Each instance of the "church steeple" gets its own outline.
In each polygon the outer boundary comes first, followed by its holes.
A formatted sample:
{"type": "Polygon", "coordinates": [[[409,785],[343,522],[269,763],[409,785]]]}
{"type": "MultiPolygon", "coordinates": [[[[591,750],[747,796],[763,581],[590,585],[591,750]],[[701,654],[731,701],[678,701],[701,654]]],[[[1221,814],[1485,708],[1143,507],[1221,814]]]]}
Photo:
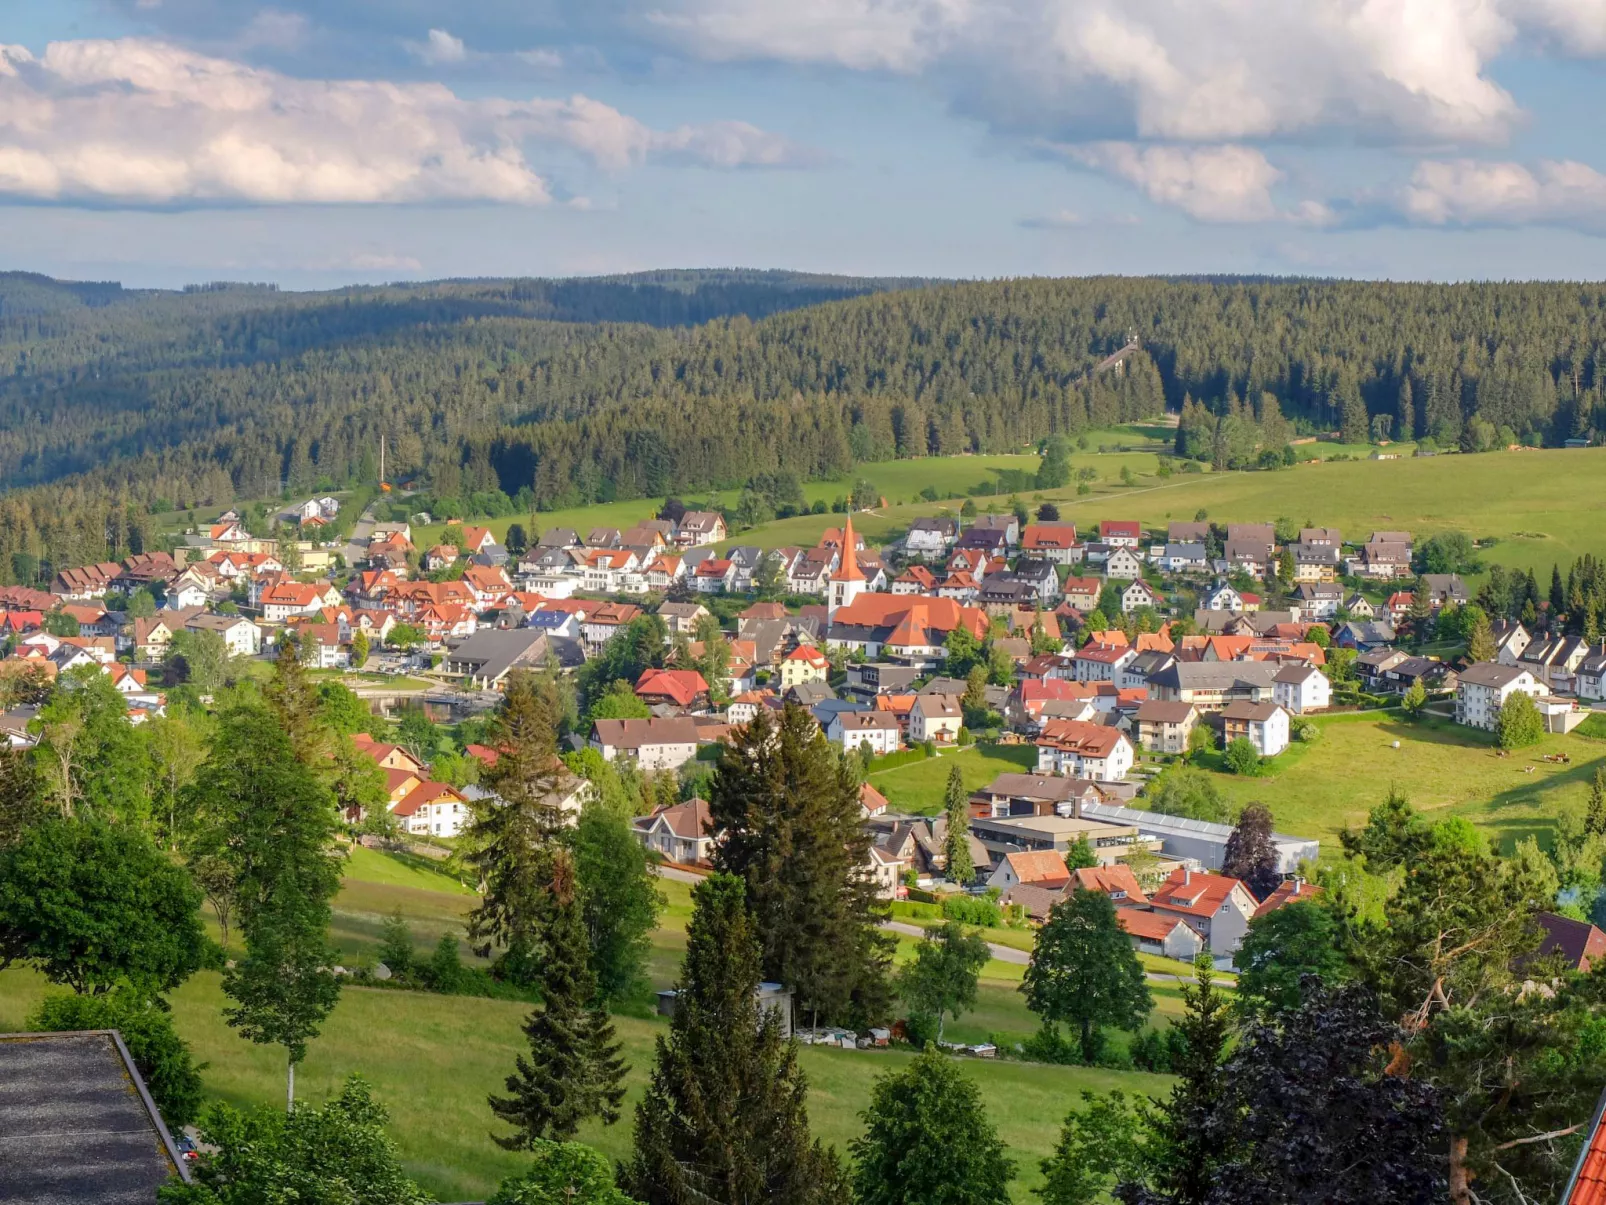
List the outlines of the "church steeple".
{"type": "Polygon", "coordinates": [[[850,605],[865,589],[867,584],[863,573],[857,562],[856,541],[850,515],[845,522],[842,534],[842,545],[839,563],[829,580],[828,601],[828,615],[833,616],[838,608],[850,605]]]}

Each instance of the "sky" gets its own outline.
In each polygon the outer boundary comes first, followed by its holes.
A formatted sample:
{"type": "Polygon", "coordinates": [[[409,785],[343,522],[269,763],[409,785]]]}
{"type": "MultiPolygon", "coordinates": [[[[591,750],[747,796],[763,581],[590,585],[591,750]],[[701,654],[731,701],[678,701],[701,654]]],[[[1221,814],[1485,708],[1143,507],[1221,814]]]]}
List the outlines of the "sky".
{"type": "Polygon", "coordinates": [[[582,275],[671,267],[762,267],[856,274],[990,278],[1029,275],[1237,273],[1436,280],[1606,277],[1606,0],[456,0],[11,0],[0,8],[0,267],[159,288],[218,279],[273,281],[293,289],[449,276],[582,275]]]}

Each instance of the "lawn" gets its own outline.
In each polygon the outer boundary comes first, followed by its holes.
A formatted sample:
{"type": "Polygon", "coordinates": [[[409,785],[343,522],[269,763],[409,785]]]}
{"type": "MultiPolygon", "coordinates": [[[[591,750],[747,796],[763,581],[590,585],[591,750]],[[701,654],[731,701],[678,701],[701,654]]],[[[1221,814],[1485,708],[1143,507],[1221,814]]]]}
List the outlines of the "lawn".
{"type": "Polygon", "coordinates": [[[977,745],[963,750],[944,751],[936,757],[869,774],[869,782],[885,796],[893,809],[912,813],[935,814],[941,810],[948,777],[953,766],[959,765],[967,793],[989,784],[998,774],[1008,772],[1028,772],[1035,769],[1037,757],[1035,745],[977,745]]]}
{"type": "Polygon", "coordinates": [[[1606,741],[1580,735],[1548,736],[1538,745],[1501,759],[1485,735],[1435,716],[1413,721],[1395,713],[1358,713],[1320,718],[1321,738],[1311,745],[1294,745],[1260,777],[1244,779],[1226,773],[1212,776],[1235,806],[1257,801],[1270,807],[1280,831],[1321,839],[1323,861],[1339,857],[1337,834],[1343,827],[1364,824],[1367,812],[1394,787],[1424,812],[1464,815],[1509,849],[1518,839],[1531,834],[1548,844],[1560,809],[1585,800],[1590,779],[1606,757],[1606,741]],[[1573,758],[1565,767],[1544,762],[1541,755],[1564,751],[1573,758]]]}

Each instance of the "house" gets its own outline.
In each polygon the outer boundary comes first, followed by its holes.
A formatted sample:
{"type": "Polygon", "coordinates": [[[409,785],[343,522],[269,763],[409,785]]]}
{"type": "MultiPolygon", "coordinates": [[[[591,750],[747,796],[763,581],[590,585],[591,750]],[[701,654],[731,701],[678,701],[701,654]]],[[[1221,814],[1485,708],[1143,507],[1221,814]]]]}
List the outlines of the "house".
{"type": "Polygon", "coordinates": [[[1107,782],[1122,781],[1134,765],[1135,755],[1131,741],[1117,728],[1079,720],[1050,720],[1044,723],[1036,741],[1038,752],[1037,772],[1107,782]]]}
{"type": "Polygon", "coordinates": [[[911,524],[904,540],[904,551],[912,556],[945,556],[959,537],[959,525],[956,519],[944,517],[916,518],[911,524]]]}
{"type": "Polygon", "coordinates": [[[1224,739],[1227,744],[1246,738],[1262,758],[1274,757],[1286,749],[1289,743],[1288,712],[1274,702],[1241,702],[1230,703],[1221,712],[1224,728],[1224,739]]]}
{"type": "Polygon", "coordinates": [[[1119,910],[1147,905],[1147,898],[1130,866],[1123,862],[1113,862],[1090,868],[1078,868],[1071,871],[1070,889],[1093,891],[1105,895],[1119,910]]]}
{"type": "Polygon", "coordinates": [[[1133,549],[1123,546],[1113,547],[1104,562],[1105,577],[1109,580],[1130,580],[1140,578],[1142,571],[1142,563],[1138,555],[1133,549]]]}
{"type": "MultiPolygon", "coordinates": [[[[924,667],[935,666],[946,657],[946,640],[955,628],[963,627],[980,640],[987,633],[988,619],[984,612],[951,599],[915,597],[863,592],[831,612],[825,642],[828,647],[859,652],[872,661],[882,657],[924,667]]],[[[832,582],[833,590],[844,583],[832,582]]]]}
{"type": "Polygon", "coordinates": [[[448,784],[430,781],[417,785],[391,808],[391,814],[397,817],[406,833],[451,838],[459,836],[472,818],[472,809],[462,793],[448,784]]]}
{"type": "Polygon", "coordinates": [[[1407,657],[1395,661],[1384,670],[1379,681],[1375,682],[1377,689],[1403,695],[1419,682],[1427,692],[1431,692],[1454,689],[1459,677],[1450,666],[1440,661],[1423,657],[1407,657]]]}
{"type": "Polygon", "coordinates": [[[1099,542],[1115,547],[1122,547],[1136,550],[1142,542],[1142,533],[1141,524],[1136,521],[1114,521],[1106,520],[1099,523],[1099,542]]]}
{"type": "Polygon", "coordinates": [[[1203,543],[1167,543],[1157,561],[1159,568],[1168,573],[1204,573],[1208,567],[1208,555],[1206,547],[1203,543]]]}
{"type": "Polygon", "coordinates": [[[1234,540],[1229,538],[1224,545],[1224,561],[1229,571],[1246,573],[1255,578],[1266,578],[1274,563],[1267,546],[1258,539],[1242,539],[1234,540]]]}
{"type": "Polygon", "coordinates": [[[1353,619],[1368,620],[1376,618],[1376,610],[1372,603],[1363,595],[1357,592],[1349,596],[1342,605],[1342,609],[1348,612],[1353,619]]]}
{"type": "Polygon", "coordinates": [[[707,867],[711,865],[715,835],[708,803],[699,797],[679,804],[658,809],[649,816],[638,818],[633,824],[637,837],[648,850],[658,853],[667,861],[685,866],[707,867]]]}
{"type": "Polygon", "coordinates": [[[1154,913],[1174,916],[1185,921],[1199,933],[1209,951],[1216,958],[1229,958],[1239,947],[1258,906],[1253,896],[1240,880],[1184,868],[1175,870],[1149,900],[1154,913]]]}
{"type": "Polygon", "coordinates": [[[1135,950],[1191,963],[1205,948],[1205,940],[1195,929],[1174,913],[1126,907],[1117,909],[1117,923],[1128,936],[1135,950]]]}
{"type": "Polygon", "coordinates": [[[229,656],[256,656],[261,650],[261,631],[256,623],[242,616],[218,615],[202,613],[191,616],[184,625],[185,631],[210,631],[221,638],[229,656]]]}
{"type": "Polygon", "coordinates": [[[269,623],[283,623],[295,616],[314,614],[328,602],[322,592],[314,586],[293,582],[280,582],[270,587],[261,594],[260,603],[264,620],[269,623]]]}
{"type": "Polygon", "coordinates": [[[915,667],[889,663],[871,662],[849,663],[844,691],[864,699],[883,694],[912,693],[913,684],[921,675],[921,671],[915,667]]]}
{"type": "Polygon", "coordinates": [[[1340,624],[1331,641],[1339,647],[1356,649],[1359,653],[1391,646],[1398,637],[1393,623],[1386,620],[1353,620],[1340,624]]]}
{"type": "Polygon", "coordinates": [[[1127,644],[1107,644],[1090,641],[1076,652],[1073,667],[1073,674],[1077,682],[1089,682],[1116,681],[1123,668],[1137,656],[1136,648],[1127,644]]]}
{"type": "Polygon", "coordinates": [[[883,756],[899,749],[902,739],[900,726],[895,714],[885,711],[839,711],[832,715],[825,729],[827,739],[849,751],[857,751],[867,744],[874,756],[883,756]]]}
{"type": "Polygon", "coordinates": [[[801,644],[782,659],[779,668],[780,687],[783,691],[805,682],[826,680],[829,675],[830,661],[815,645],[801,644]]]}
{"type": "Polygon", "coordinates": [[[1211,536],[1211,524],[1207,521],[1198,520],[1194,521],[1173,521],[1168,523],[1166,537],[1167,543],[1184,544],[1205,544],[1211,536]]]}
{"type": "Polygon", "coordinates": [[[695,670],[672,670],[649,668],[642,672],[635,685],[635,695],[650,707],[661,707],[680,712],[706,708],[709,702],[710,689],[702,674],[695,670]]]}
{"type": "Polygon", "coordinates": [[[1231,584],[1223,582],[1214,586],[1200,598],[1200,608],[1207,610],[1233,612],[1242,612],[1244,608],[1243,597],[1231,584]]]}
{"type": "Polygon", "coordinates": [[[963,724],[963,715],[960,698],[952,695],[932,695],[922,694],[917,696],[909,715],[909,736],[911,743],[932,742],[939,745],[952,743],[957,740],[959,731],[963,724]]]}
{"type": "Polygon", "coordinates": [[[342,642],[339,626],[333,623],[310,623],[304,622],[294,627],[293,632],[299,643],[300,656],[303,663],[314,669],[334,669],[347,667],[350,663],[350,649],[342,642]]]}
{"type": "Polygon", "coordinates": [[[1021,538],[1021,526],[1016,516],[1012,514],[988,514],[977,517],[971,524],[970,531],[997,533],[1002,535],[1005,546],[1011,548],[1017,545],[1021,538]]]}
{"type": "Polygon", "coordinates": [[[1516,665],[1530,644],[1533,638],[1521,623],[1509,620],[1499,620],[1492,625],[1492,634],[1495,640],[1496,660],[1505,665],[1516,665]]]}
{"type": "Polygon", "coordinates": [[[1147,582],[1139,578],[1126,587],[1121,594],[1121,609],[1123,614],[1131,614],[1144,608],[1156,610],[1165,609],[1165,601],[1147,582]]]}
{"type": "Polygon", "coordinates": [[[1272,700],[1275,676],[1281,667],[1274,661],[1178,661],[1149,678],[1150,698],[1191,703],[1202,713],[1219,711],[1230,703],[1241,701],[1263,702],[1272,700]]]}
{"type": "Polygon", "coordinates": [[[1290,664],[1279,670],[1273,680],[1273,701],[1290,713],[1300,715],[1328,708],[1331,704],[1331,684],[1327,676],[1314,666],[1290,664]]]}
{"type": "Polygon", "coordinates": [[[1104,580],[1096,577],[1068,577],[1061,587],[1064,604],[1074,608],[1084,614],[1091,612],[1098,607],[1104,584],[1104,580]]]}
{"type": "Polygon", "coordinates": [[[1063,887],[1071,880],[1071,874],[1062,855],[1053,849],[1005,853],[987,881],[987,887],[1006,890],[1022,885],[1027,885],[1050,889],[1063,887]]]}
{"type": "Polygon", "coordinates": [[[175,630],[179,626],[175,617],[158,615],[148,618],[135,618],[131,625],[134,654],[137,659],[149,662],[161,661],[165,656],[175,630]]]}
{"type": "Polygon", "coordinates": [[[890,901],[898,898],[903,889],[902,884],[903,877],[910,866],[910,860],[900,855],[885,845],[878,842],[870,846],[867,857],[866,874],[874,889],[876,898],[890,901]]]}
{"type": "Polygon", "coordinates": [[[725,593],[731,589],[735,574],[735,566],[729,559],[717,557],[708,557],[698,562],[692,574],[692,586],[695,591],[707,594],[725,593]]]}
{"type": "Polygon", "coordinates": [[[589,743],[590,747],[598,750],[606,761],[628,756],[644,771],[677,769],[695,757],[701,740],[698,726],[690,718],[652,718],[648,719],[604,719],[595,721],[589,743]]]}
{"type": "Polygon", "coordinates": [[[1305,880],[1301,875],[1296,874],[1280,883],[1268,897],[1258,905],[1255,914],[1256,919],[1291,903],[1311,901],[1321,894],[1322,888],[1305,880]]]}
{"type": "Polygon", "coordinates": [[[1559,956],[1567,969],[1588,974],[1594,964],[1606,956],[1606,934],[1592,924],[1548,912],[1541,911],[1534,914],[1534,920],[1544,933],[1540,946],[1533,956],[1534,961],[1559,956]]]}
{"type": "Polygon", "coordinates": [[[407,771],[422,778],[423,767],[421,762],[401,746],[377,741],[366,733],[357,733],[350,738],[356,749],[373,759],[381,769],[407,771]]]}
{"type": "Polygon", "coordinates": [[[992,782],[969,797],[971,815],[976,819],[1022,816],[1077,816],[1081,803],[1104,801],[1105,794],[1090,780],[1051,775],[1006,772],[998,775],[992,782]]]}
{"type": "Polygon", "coordinates": [[[1546,692],[1530,670],[1516,666],[1508,666],[1495,662],[1480,662],[1461,671],[1456,689],[1455,717],[1457,722],[1491,731],[1497,731],[1500,711],[1506,700],[1516,693],[1525,693],[1536,699],[1546,692]]]}
{"type": "Polygon", "coordinates": [[[1573,685],[1573,675],[1590,653],[1590,646],[1582,637],[1562,635],[1532,640],[1515,662],[1519,667],[1529,670],[1537,680],[1552,690],[1570,689],[1573,685]]]}
{"type": "Polygon", "coordinates": [[[727,539],[727,529],[722,515],[717,512],[701,511],[688,511],[681,518],[677,526],[675,543],[682,548],[715,544],[727,539]]]}
{"type": "Polygon", "coordinates": [[[1344,593],[1342,587],[1333,584],[1305,582],[1297,586],[1291,600],[1291,606],[1300,620],[1305,622],[1316,621],[1325,622],[1336,617],[1343,604],[1344,593]]]}
{"type": "Polygon", "coordinates": [[[1389,535],[1400,536],[1406,533],[1374,533],[1374,537],[1356,553],[1345,558],[1345,567],[1351,575],[1386,581],[1396,578],[1410,576],[1411,548],[1409,542],[1376,540],[1377,535],[1389,535]]]}
{"type": "Polygon", "coordinates": [[[1056,601],[1060,593],[1059,577],[1054,565],[1045,559],[1022,556],[1017,561],[1013,572],[1014,580],[1030,587],[1037,602],[1046,606],[1056,601]]]}
{"type": "Polygon", "coordinates": [[[656,612],[664,622],[670,636],[679,635],[694,636],[698,621],[710,614],[702,604],[690,602],[665,602],[656,612]]]}
{"type": "Polygon", "coordinates": [[[463,676],[466,686],[481,690],[502,690],[509,674],[518,667],[534,668],[543,661],[550,646],[546,634],[538,628],[478,630],[448,650],[439,668],[444,674],[463,676]]]}
{"type": "Polygon", "coordinates": [[[1602,650],[1584,659],[1579,665],[1574,676],[1575,691],[1580,698],[1597,701],[1606,699],[1606,646],[1602,650]]]}
{"type": "Polygon", "coordinates": [[[1056,565],[1068,565],[1078,563],[1082,560],[1082,549],[1077,540],[1076,527],[1070,524],[1026,524],[1021,533],[1021,554],[1042,559],[1056,565]]]}
{"type": "Polygon", "coordinates": [[[1189,734],[1199,721],[1199,714],[1191,702],[1148,700],[1140,704],[1133,716],[1134,733],[1140,746],[1147,751],[1168,754],[1179,754],[1187,751],[1189,734]]]}

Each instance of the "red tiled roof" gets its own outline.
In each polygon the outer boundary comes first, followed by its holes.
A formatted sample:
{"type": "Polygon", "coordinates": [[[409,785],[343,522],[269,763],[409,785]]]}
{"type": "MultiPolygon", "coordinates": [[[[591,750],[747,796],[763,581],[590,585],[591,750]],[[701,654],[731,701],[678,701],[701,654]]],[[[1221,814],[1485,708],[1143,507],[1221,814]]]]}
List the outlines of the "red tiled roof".
{"type": "Polygon", "coordinates": [[[1078,720],[1052,720],[1045,724],[1035,744],[1077,753],[1082,757],[1101,758],[1108,757],[1124,737],[1117,728],[1078,720]]]}
{"type": "Polygon", "coordinates": [[[1019,881],[1027,884],[1046,885],[1051,883],[1062,884],[1070,880],[1071,875],[1062,855],[1053,849],[1010,853],[1004,856],[1019,881]]]}
{"type": "Polygon", "coordinates": [[[649,668],[642,673],[635,686],[635,693],[642,698],[659,698],[668,700],[679,706],[688,706],[700,695],[706,695],[709,691],[709,686],[701,673],[694,670],[668,670],[649,668]]]}
{"type": "Polygon", "coordinates": [[[1135,904],[1146,904],[1147,899],[1131,868],[1122,862],[1093,868],[1079,868],[1072,872],[1078,888],[1098,892],[1115,897],[1122,892],[1117,901],[1135,904]]]}
{"type": "Polygon", "coordinates": [[[1606,1093],[1602,1094],[1590,1125],[1588,1136],[1561,1201],[1561,1205],[1606,1205],[1606,1132],[1602,1125],[1603,1115],[1606,1111],[1606,1093]]]}
{"type": "Polygon", "coordinates": [[[1179,867],[1151,897],[1152,907],[1199,917],[1209,917],[1215,914],[1239,884],[1237,879],[1196,871],[1190,873],[1179,867]]]}
{"type": "Polygon", "coordinates": [[[1278,909],[1291,902],[1312,900],[1322,892],[1321,886],[1297,878],[1284,881],[1256,908],[1254,916],[1258,917],[1278,909]]]}
{"type": "Polygon", "coordinates": [[[1180,925],[1186,924],[1179,917],[1147,911],[1137,908],[1122,908],[1117,910],[1117,922],[1124,931],[1133,936],[1154,941],[1163,941],[1180,925]]]}
{"type": "Polygon", "coordinates": [[[404,817],[413,815],[422,807],[433,802],[442,801],[463,803],[464,799],[456,790],[447,784],[431,781],[421,783],[407,794],[392,810],[394,814],[404,817]]]}

